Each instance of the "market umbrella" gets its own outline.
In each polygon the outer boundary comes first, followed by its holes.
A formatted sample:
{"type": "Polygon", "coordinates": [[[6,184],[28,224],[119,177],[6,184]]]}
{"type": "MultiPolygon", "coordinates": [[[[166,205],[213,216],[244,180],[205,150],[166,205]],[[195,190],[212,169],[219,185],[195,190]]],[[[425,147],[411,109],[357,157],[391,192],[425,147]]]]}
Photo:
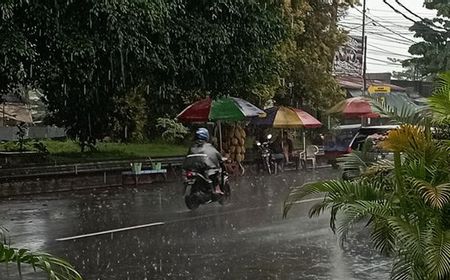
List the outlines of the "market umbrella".
{"type": "Polygon", "coordinates": [[[215,100],[208,98],[198,101],[190,105],[181,112],[177,117],[179,121],[186,123],[216,121],[239,121],[244,120],[249,117],[265,116],[265,112],[254,105],[242,99],[234,97],[223,97],[215,100]]]}
{"type": "Polygon", "coordinates": [[[267,116],[263,118],[253,119],[251,123],[254,125],[265,126],[276,128],[316,128],[322,126],[321,122],[306,112],[302,110],[296,108],[280,106],[265,109],[267,116]]]}
{"type": "Polygon", "coordinates": [[[372,104],[371,98],[361,97],[352,97],[354,98],[349,98],[342,101],[337,104],[328,110],[328,114],[332,115],[333,114],[340,114],[346,118],[360,118],[364,117],[369,118],[379,118],[380,115],[372,104]]]}
{"type": "MultiPolygon", "coordinates": [[[[293,128],[317,128],[322,126],[322,123],[312,116],[306,112],[302,110],[296,108],[280,106],[276,106],[265,110],[267,114],[266,118],[253,119],[251,124],[259,126],[266,126],[276,128],[286,129],[293,128]]],[[[303,133],[303,146],[305,152],[306,150],[306,136],[304,131],[303,133]]]]}
{"type": "Polygon", "coordinates": [[[217,121],[219,127],[220,149],[222,151],[222,144],[221,121],[241,121],[251,117],[262,117],[266,115],[265,112],[254,105],[242,99],[234,97],[224,97],[214,100],[208,97],[208,98],[198,101],[190,105],[181,112],[177,117],[180,122],[187,123],[217,121]]]}

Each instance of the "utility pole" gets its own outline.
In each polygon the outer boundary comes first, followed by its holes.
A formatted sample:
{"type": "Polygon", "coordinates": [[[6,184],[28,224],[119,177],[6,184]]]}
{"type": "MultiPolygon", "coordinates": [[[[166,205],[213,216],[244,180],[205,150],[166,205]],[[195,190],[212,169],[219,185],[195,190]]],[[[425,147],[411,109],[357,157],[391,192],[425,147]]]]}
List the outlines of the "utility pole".
{"type": "Polygon", "coordinates": [[[366,34],[363,38],[363,47],[364,45],[363,52],[363,88],[363,92],[362,94],[363,96],[366,95],[367,82],[366,80],[367,62],[367,38],[366,34]]]}
{"type": "Polygon", "coordinates": [[[290,106],[294,106],[294,101],[293,90],[294,84],[293,82],[289,82],[288,85],[289,90],[290,88],[290,98],[291,98],[290,102],[290,106]]]}
{"type": "Polygon", "coordinates": [[[367,47],[367,38],[365,33],[366,15],[366,0],[363,0],[363,9],[362,28],[362,41],[363,59],[364,60],[363,63],[363,89],[362,94],[363,96],[366,95],[367,82],[366,79],[366,73],[367,47]]]}

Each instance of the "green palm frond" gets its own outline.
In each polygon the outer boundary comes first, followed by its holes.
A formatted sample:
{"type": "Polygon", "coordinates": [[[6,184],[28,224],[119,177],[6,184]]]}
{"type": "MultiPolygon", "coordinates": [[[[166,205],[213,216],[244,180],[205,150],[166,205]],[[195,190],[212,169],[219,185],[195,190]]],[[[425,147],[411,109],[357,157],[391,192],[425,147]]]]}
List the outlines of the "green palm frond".
{"type": "Polygon", "coordinates": [[[431,239],[425,251],[425,258],[427,261],[426,265],[428,273],[433,276],[432,279],[449,279],[450,277],[450,231],[444,231],[438,227],[436,228],[431,228],[431,239]]]}
{"type": "Polygon", "coordinates": [[[81,275],[70,264],[63,260],[44,253],[33,253],[28,250],[24,249],[20,249],[11,247],[0,242],[0,263],[16,263],[18,267],[19,274],[21,274],[21,266],[24,264],[31,265],[35,270],[37,269],[41,270],[47,274],[49,280],[82,280],[81,275]]]}
{"type": "Polygon", "coordinates": [[[434,91],[432,96],[428,98],[428,103],[433,113],[434,118],[437,123],[450,123],[450,72],[439,74],[438,79],[437,86],[434,91]]]}
{"type": "Polygon", "coordinates": [[[385,255],[390,255],[394,251],[395,245],[395,235],[393,231],[389,226],[387,222],[387,218],[379,216],[377,219],[372,219],[371,221],[372,225],[371,240],[375,249],[381,253],[385,255]]]}
{"type": "Polygon", "coordinates": [[[383,189],[384,186],[377,181],[360,179],[362,180],[347,181],[331,180],[306,184],[302,186],[294,187],[290,192],[287,199],[285,200],[283,210],[283,217],[286,217],[291,208],[296,204],[301,202],[307,196],[320,194],[324,195],[324,199],[312,207],[309,212],[310,217],[319,215],[326,210],[331,210],[330,222],[330,226],[333,231],[336,231],[336,227],[337,213],[346,205],[357,202],[368,201],[380,201],[384,199],[385,193],[383,189]]]}
{"type": "Polygon", "coordinates": [[[406,254],[402,254],[394,260],[393,266],[392,267],[390,280],[420,280],[424,279],[431,280],[428,276],[429,276],[426,271],[423,265],[414,263],[416,262],[410,260],[406,254]]]}
{"type": "Polygon", "coordinates": [[[413,103],[403,102],[398,102],[403,105],[399,108],[394,107],[386,103],[381,103],[374,99],[371,100],[372,105],[379,114],[383,116],[388,117],[393,123],[404,124],[422,125],[426,124],[430,122],[430,114],[423,108],[419,107],[413,103]]]}
{"type": "Polygon", "coordinates": [[[348,154],[346,154],[339,158],[336,159],[340,167],[352,178],[359,176],[363,173],[377,160],[376,153],[372,152],[373,144],[370,140],[366,140],[363,144],[360,151],[355,150],[348,154]]]}
{"type": "Polygon", "coordinates": [[[446,204],[450,203],[450,183],[445,183],[437,185],[433,185],[433,184],[427,181],[422,180],[413,178],[409,178],[413,186],[421,192],[425,202],[429,203],[432,207],[442,209],[446,204]]]}
{"type": "Polygon", "coordinates": [[[399,217],[390,217],[387,222],[390,227],[393,231],[397,238],[400,246],[407,249],[411,259],[420,259],[420,257],[423,253],[426,247],[424,240],[425,234],[421,231],[423,231],[420,226],[416,224],[412,224],[406,221],[399,217]]]}
{"type": "Polygon", "coordinates": [[[354,203],[348,204],[344,204],[340,209],[340,215],[337,221],[337,231],[339,234],[342,242],[345,240],[349,232],[354,225],[364,220],[369,220],[368,226],[370,224],[379,217],[386,217],[390,215],[391,211],[390,207],[386,203],[386,201],[355,201],[354,203]]]}
{"type": "Polygon", "coordinates": [[[394,170],[394,165],[393,161],[384,159],[380,160],[378,160],[375,162],[369,167],[366,170],[362,175],[368,177],[376,177],[380,179],[387,179],[385,176],[386,176],[394,170]],[[381,178],[377,175],[383,176],[381,178]]]}
{"type": "Polygon", "coordinates": [[[413,279],[412,274],[413,276],[413,266],[411,262],[406,260],[405,258],[397,258],[394,262],[391,271],[391,280],[409,280],[413,279]]]}
{"type": "Polygon", "coordinates": [[[82,280],[81,276],[70,263],[46,253],[38,253],[30,252],[29,250],[16,248],[7,245],[8,233],[7,229],[1,226],[0,227],[0,263],[16,263],[20,277],[22,265],[29,265],[36,271],[37,269],[46,273],[49,280],[82,280]]]}

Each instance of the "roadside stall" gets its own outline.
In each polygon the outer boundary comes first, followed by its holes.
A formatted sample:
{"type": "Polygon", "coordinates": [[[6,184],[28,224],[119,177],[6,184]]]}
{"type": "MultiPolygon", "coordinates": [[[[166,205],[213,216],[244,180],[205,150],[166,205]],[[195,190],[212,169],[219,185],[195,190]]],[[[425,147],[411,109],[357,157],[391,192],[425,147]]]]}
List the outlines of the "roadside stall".
{"type": "Polygon", "coordinates": [[[306,144],[306,136],[305,129],[318,128],[322,126],[322,123],[312,116],[306,112],[300,109],[296,108],[281,106],[276,106],[265,110],[267,116],[263,118],[255,119],[252,120],[251,124],[257,126],[276,128],[281,129],[281,135],[283,135],[285,129],[303,129],[302,135],[303,141],[303,150],[299,153],[297,153],[297,165],[299,165],[301,160],[305,164],[309,156],[314,156],[307,153],[309,147],[306,144]]]}
{"type": "MultiPolygon", "coordinates": [[[[265,112],[254,105],[242,99],[234,97],[224,97],[217,99],[213,99],[209,98],[198,101],[190,105],[180,113],[177,118],[180,122],[187,123],[204,123],[212,121],[216,123],[219,136],[219,140],[218,147],[221,153],[228,156],[231,163],[235,163],[244,170],[241,163],[245,158],[245,149],[244,145],[246,136],[245,130],[238,123],[253,117],[261,117],[265,116],[265,112]],[[227,128],[224,135],[222,129],[223,123],[227,128]]],[[[230,166],[232,168],[236,166],[230,166]]]]}

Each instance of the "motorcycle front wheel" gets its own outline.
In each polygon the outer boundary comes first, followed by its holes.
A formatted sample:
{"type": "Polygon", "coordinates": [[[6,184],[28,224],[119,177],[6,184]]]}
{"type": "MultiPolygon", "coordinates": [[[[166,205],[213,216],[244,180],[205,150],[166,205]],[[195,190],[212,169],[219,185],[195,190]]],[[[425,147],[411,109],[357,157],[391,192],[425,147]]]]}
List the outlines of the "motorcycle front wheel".
{"type": "Polygon", "coordinates": [[[222,189],[222,190],[224,193],[224,194],[219,201],[220,204],[223,205],[230,200],[231,194],[231,188],[229,183],[227,182],[226,181],[222,189]]]}
{"type": "Polygon", "coordinates": [[[266,170],[270,176],[272,173],[271,166],[269,158],[266,157],[264,160],[264,162],[266,170]]]}

